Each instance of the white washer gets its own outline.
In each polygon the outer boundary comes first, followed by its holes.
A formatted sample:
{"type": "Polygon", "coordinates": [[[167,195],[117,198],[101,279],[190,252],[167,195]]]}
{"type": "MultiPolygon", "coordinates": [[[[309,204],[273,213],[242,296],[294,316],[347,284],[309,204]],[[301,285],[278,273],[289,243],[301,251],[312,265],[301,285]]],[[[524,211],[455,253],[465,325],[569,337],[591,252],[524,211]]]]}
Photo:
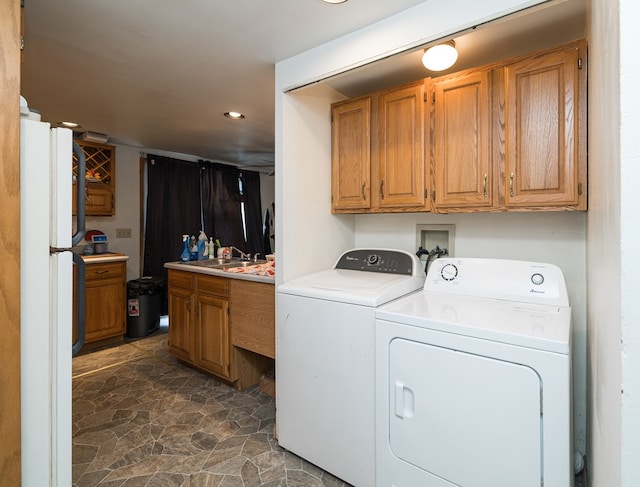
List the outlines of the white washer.
{"type": "Polygon", "coordinates": [[[276,420],[278,439],[281,446],[349,483],[359,487],[372,487],[375,481],[375,382],[374,375],[375,307],[423,288],[425,276],[420,260],[414,255],[403,251],[383,249],[354,249],[343,254],[333,269],[322,271],[299,278],[279,286],[277,291],[276,420]]]}
{"type": "Polygon", "coordinates": [[[571,312],[562,271],[554,265],[507,260],[442,258],[432,262],[423,290],[378,308],[376,312],[376,435],[377,487],[541,487],[567,487],[573,485],[571,379],[571,312]]]}

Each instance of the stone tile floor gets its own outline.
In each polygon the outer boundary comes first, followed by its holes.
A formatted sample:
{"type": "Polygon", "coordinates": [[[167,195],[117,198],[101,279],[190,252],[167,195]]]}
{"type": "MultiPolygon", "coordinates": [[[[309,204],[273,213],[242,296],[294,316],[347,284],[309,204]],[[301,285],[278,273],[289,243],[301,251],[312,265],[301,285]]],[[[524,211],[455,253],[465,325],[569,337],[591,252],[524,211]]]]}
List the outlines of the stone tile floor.
{"type": "MultiPolygon", "coordinates": [[[[346,483],[278,446],[272,434],[275,417],[275,404],[273,399],[256,388],[240,392],[176,361],[167,353],[167,333],[160,332],[149,337],[73,358],[73,482],[74,487],[322,487],[350,487],[346,483]]],[[[582,477],[576,477],[575,487],[583,486],[582,477]]]]}
{"type": "Polygon", "coordinates": [[[167,354],[167,333],[159,333],[149,337],[73,358],[73,486],[78,487],[173,487],[335,487],[349,487],[345,483],[293,454],[279,447],[272,434],[275,418],[275,401],[256,387],[241,392],[181,364],[167,354]]]}

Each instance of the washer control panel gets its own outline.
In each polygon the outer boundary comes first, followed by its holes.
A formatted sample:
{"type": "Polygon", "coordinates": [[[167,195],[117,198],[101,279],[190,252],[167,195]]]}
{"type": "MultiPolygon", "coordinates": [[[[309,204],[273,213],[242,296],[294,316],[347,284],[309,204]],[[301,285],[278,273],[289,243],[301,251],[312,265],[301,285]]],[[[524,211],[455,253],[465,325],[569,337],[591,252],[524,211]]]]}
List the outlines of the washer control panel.
{"type": "Polygon", "coordinates": [[[398,250],[380,249],[354,249],[344,253],[338,260],[334,268],[337,269],[343,269],[384,273],[404,275],[415,275],[416,269],[416,261],[419,262],[413,255],[403,251],[398,250]]]}
{"type": "Polygon", "coordinates": [[[432,263],[423,290],[452,293],[522,302],[568,305],[568,298],[563,273],[556,265],[512,260],[467,258],[439,258],[432,263]]]}

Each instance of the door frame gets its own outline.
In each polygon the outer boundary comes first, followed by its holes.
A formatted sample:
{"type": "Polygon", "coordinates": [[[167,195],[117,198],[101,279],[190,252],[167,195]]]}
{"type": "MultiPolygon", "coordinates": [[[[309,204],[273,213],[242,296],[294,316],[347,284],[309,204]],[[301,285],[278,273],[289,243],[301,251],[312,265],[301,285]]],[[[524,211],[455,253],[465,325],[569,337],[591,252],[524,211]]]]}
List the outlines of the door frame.
{"type": "Polygon", "coordinates": [[[2,95],[0,99],[0,209],[0,255],[4,258],[0,275],[0,392],[0,436],[2,443],[0,450],[0,476],[4,485],[19,486],[21,481],[21,432],[20,409],[20,259],[19,233],[20,217],[20,170],[19,157],[20,143],[19,122],[21,13],[19,0],[0,0],[0,84],[2,95]]]}

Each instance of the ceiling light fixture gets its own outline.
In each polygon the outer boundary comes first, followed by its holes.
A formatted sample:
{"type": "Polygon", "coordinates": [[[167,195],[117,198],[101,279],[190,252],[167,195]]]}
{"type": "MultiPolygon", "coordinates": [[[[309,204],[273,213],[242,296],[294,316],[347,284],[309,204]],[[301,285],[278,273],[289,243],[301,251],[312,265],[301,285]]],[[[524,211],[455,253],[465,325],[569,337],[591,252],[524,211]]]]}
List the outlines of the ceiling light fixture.
{"type": "Polygon", "coordinates": [[[443,43],[427,48],[422,57],[422,62],[425,67],[431,71],[443,71],[454,65],[458,57],[458,53],[455,47],[455,43],[452,39],[443,43]]]}
{"type": "Polygon", "coordinates": [[[321,0],[325,3],[332,4],[339,4],[344,3],[349,0],[321,0]]]}
{"type": "Polygon", "coordinates": [[[229,111],[224,113],[224,116],[230,119],[236,120],[240,119],[244,119],[246,117],[242,113],[233,111],[229,111]]]}
{"type": "Polygon", "coordinates": [[[81,125],[78,123],[70,121],[62,121],[57,124],[60,126],[68,128],[79,128],[81,125]]]}

